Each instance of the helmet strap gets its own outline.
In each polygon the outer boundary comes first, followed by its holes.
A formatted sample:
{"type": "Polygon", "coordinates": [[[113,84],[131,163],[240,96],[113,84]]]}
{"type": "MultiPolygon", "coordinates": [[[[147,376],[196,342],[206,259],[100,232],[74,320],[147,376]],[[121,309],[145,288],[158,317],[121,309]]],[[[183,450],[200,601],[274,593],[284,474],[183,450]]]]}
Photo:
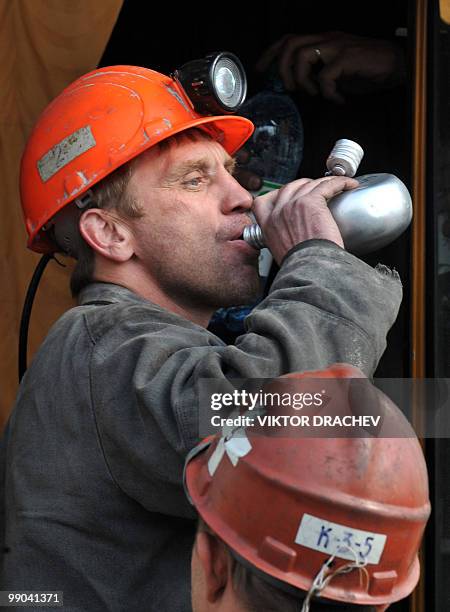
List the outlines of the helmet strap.
{"type": "Polygon", "coordinates": [[[95,198],[92,190],[90,189],[87,191],[81,196],[75,199],[74,201],[77,207],[82,210],[86,209],[91,206],[95,206],[96,202],[95,203],[95,198]]]}

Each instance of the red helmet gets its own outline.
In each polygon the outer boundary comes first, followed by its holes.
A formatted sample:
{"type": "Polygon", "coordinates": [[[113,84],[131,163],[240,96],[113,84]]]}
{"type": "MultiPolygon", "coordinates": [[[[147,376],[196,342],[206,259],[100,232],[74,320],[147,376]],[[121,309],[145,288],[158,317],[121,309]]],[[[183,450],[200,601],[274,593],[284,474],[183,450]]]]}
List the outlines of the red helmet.
{"type": "MultiPolygon", "coordinates": [[[[251,427],[245,429],[246,438],[215,436],[189,454],[185,469],[185,484],[190,499],[204,521],[231,549],[239,559],[281,583],[308,593],[328,561],[333,558],[333,575],[317,593],[322,598],[361,605],[383,606],[404,598],[414,590],[420,574],[418,552],[430,509],[426,466],[419,442],[403,414],[383,393],[370,386],[381,406],[387,431],[395,431],[398,437],[328,438],[262,435],[251,427]],[[352,563],[352,570],[345,573],[334,572],[352,563]]],[[[361,378],[361,372],[352,366],[336,365],[324,371],[290,375],[296,382],[296,391],[311,389],[310,380],[320,378],[361,378]]],[[[271,382],[270,391],[274,392],[280,384],[271,382]]]]}
{"type": "Polygon", "coordinates": [[[114,66],[95,70],[81,77],[65,89],[42,113],[28,141],[22,158],[20,182],[22,206],[31,249],[38,252],[53,252],[56,248],[43,228],[57,212],[69,203],[82,195],[102,179],[123,164],[157,143],[181,131],[198,126],[207,131],[232,155],[253,133],[253,124],[245,118],[236,116],[203,116],[195,111],[191,102],[178,81],[149,69],[131,66],[114,66]]]}

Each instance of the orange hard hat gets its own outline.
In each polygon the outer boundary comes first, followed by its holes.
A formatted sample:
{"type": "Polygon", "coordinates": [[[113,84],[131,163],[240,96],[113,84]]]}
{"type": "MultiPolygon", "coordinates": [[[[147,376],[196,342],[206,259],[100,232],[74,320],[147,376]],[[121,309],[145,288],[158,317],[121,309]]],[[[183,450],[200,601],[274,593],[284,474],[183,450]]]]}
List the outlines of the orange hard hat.
{"type": "Polygon", "coordinates": [[[253,124],[246,118],[231,115],[217,116],[204,116],[195,111],[183,88],[177,80],[146,68],[130,66],[113,66],[95,70],[81,77],[65,89],[41,114],[29,138],[22,158],[20,181],[21,199],[28,237],[28,248],[43,253],[56,251],[56,246],[43,229],[56,213],[69,203],[86,193],[91,187],[120,166],[159,142],[186,129],[197,127],[209,132],[225,149],[229,154],[233,154],[253,133],[253,124]]]}
{"type": "MultiPolygon", "coordinates": [[[[409,595],[416,585],[420,574],[418,552],[430,509],[426,466],[420,445],[406,418],[391,400],[365,380],[382,408],[385,432],[394,431],[397,437],[303,437],[291,435],[264,435],[252,426],[226,436],[214,435],[189,454],[185,467],[185,485],[188,496],[204,521],[229,547],[238,560],[287,590],[297,592],[299,596],[310,593],[320,574],[322,579],[329,576],[315,594],[323,599],[382,608],[409,595]]],[[[289,375],[297,391],[308,390],[310,381],[321,377],[320,386],[325,378],[361,378],[363,373],[351,366],[340,364],[323,371],[289,375]]],[[[272,393],[282,386],[273,381],[268,388],[272,393]]],[[[358,406],[357,411],[361,413],[364,406],[358,406]]]]}

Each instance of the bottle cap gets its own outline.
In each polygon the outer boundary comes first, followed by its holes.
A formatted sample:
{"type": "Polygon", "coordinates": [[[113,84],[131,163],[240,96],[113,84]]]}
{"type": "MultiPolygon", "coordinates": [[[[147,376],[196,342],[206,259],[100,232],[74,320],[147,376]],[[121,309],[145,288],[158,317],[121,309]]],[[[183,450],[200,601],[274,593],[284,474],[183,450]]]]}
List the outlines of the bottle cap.
{"type": "Polygon", "coordinates": [[[359,144],[349,139],[340,139],[335,144],[327,160],[326,165],[331,175],[354,177],[356,173],[363,156],[364,152],[359,144]]]}

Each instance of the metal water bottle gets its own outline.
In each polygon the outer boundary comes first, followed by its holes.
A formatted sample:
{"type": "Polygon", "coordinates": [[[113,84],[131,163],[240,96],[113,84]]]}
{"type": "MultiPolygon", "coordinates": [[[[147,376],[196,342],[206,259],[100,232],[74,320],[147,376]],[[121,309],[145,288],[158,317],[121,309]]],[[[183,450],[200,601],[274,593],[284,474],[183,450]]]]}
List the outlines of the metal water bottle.
{"type": "MultiPolygon", "coordinates": [[[[346,249],[355,254],[360,255],[375,251],[387,245],[403,233],[410,223],[412,216],[412,206],[410,194],[403,182],[392,174],[380,173],[363,175],[356,178],[360,185],[354,189],[344,192],[328,200],[328,206],[339,228],[346,249]]],[[[326,163],[328,171],[326,175],[354,176],[356,172],[363,155],[363,149],[356,143],[345,138],[337,141],[326,163]]],[[[258,224],[245,227],[243,239],[259,250],[265,246],[264,237],[258,224]]]]}

